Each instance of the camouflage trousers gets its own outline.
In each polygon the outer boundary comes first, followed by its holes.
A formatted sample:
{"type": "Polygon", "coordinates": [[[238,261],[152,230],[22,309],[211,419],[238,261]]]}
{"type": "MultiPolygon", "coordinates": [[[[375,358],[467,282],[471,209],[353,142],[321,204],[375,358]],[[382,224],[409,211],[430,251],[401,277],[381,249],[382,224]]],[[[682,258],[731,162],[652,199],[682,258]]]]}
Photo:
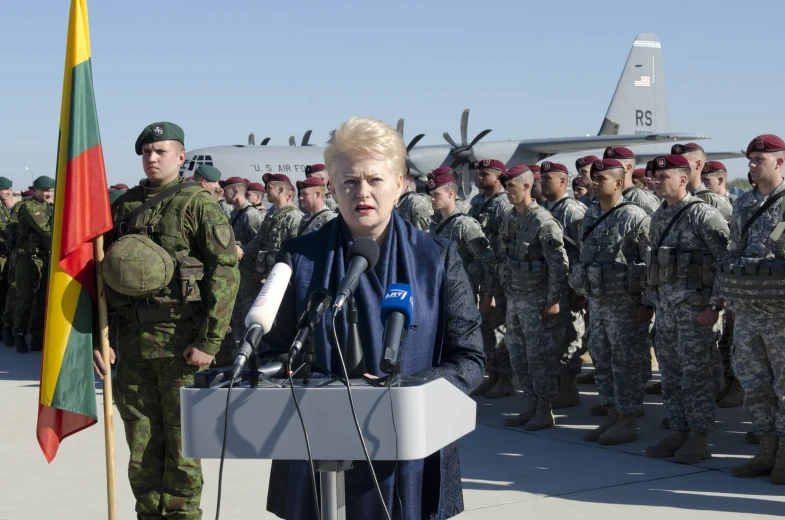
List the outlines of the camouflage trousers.
{"type": "Polygon", "coordinates": [[[775,434],[779,437],[785,437],[785,351],[782,347],[785,343],[785,332],[782,327],[785,316],[785,310],[781,307],[744,304],[734,303],[735,314],[734,335],[732,350],[732,362],[735,375],[745,390],[744,409],[750,417],[756,436],[775,434]]]}
{"type": "Polygon", "coordinates": [[[595,367],[595,381],[601,401],[603,405],[614,405],[622,415],[635,415],[643,408],[644,382],[641,372],[644,353],[649,350],[649,323],[635,323],[635,315],[639,305],[639,299],[627,294],[590,298],[589,327],[591,331],[588,348],[595,367]]]}
{"type": "Polygon", "coordinates": [[[586,315],[585,311],[571,311],[571,322],[569,326],[575,329],[574,333],[571,332],[563,337],[570,342],[566,345],[563,345],[564,356],[561,363],[560,372],[575,376],[579,375],[582,370],[582,366],[581,355],[587,350],[584,350],[583,339],[585,335],[586,315]]]}
{"type": "Polygon", "coordinates": [[[488,315],[482,316],[481,329],[484,351],[486,358],[486,371],[489,373],[496,373],[513,376],[513,371],[510,362],[510,355],[506,346],[505,339],[505,322],[507,310],[507,300],[505,296],[496,297],[496,307],[491,310],[488,315]]]}
{"type": "Polygon", "coordinates": [[[2,320],[5,325],[12,326],[14,319],[14,312],[17,304],[16,293],[15,273],[19,255],[15,250],[10,255],[7,262],[4,276],[4,280],[7,280],[7,289],[3,301],[3,309],[2,320]]]}
{"type": "Polygon", "coordinates": [[[521,385],[525,399],[537,398],[552,399],[558,395],[558,377],[562,360],[565,353],[565,346],[571,344],[573,340],[570,336],[575,334],[575,328],[570,326],[572,318],[568,290],[559,302],[561,312],[553,318],[543,320],[542,313],[546,303],[546,294],[527,293],[508,300],[506,319],[506,331],[505,342],[509,351],[512,367],[521,385]]]}
{"type": "Polygon", "coordinates": [[[147,520],[167,518],[186,520],[201,518],[200,502],[203,482],[200,460],[183,458],[182,449],[180,405],[180,387],[193,384],[193,375],[200,368],[187,365],[182,357],[147,359],[129,357],[120,353],[113,387],[116,406],[123,421],[130,454],[128,473],[130,484],[136,500],[137,518],[147,520]]]}
{"type": "Polygon", "coordinates": [[[711,326],[705,326],[698,323],[697,316],[704,306],[697,306],[685,301],[671,307],[657,306],[656,334],[658,362],[662,378],[662,398],[669,416],[670,428],[674,430],[682,430],[695,429],[705,433],[713,432],[715,425],[715,385],[714,368],[716,358],[713,358],[712,350],[716,350],[716,343],[719,337],[721,325],[717,323],[711,326]]]}
{"type": "Polygon", "coordinates": [[[226,335],[220,347],[220,351],[216,358],[218,365],[224,365],[226,360],[230,359],[233,361],[236,356],[239,342],[241,342],[245,329],[245,319],[261,289],[262,284],[253,280],[253,271],[241,270],[240,282],[231,319],[231,332],[226,335]]]}
{"type": "Polygon", "coordinates": [[[44,271],[45,263],[42,259],[25,255],[20,255],[16,263],[15,276],[15,283],[17,288],[16,303],[14,310],[13,329],[13,334],[24,334],[29,332],[39,337],[43,337],[43,332],[45,312],[47,277],[44,271]]]}
{"type": "Polygon", "coordinates": [[[722,323],[722,332],[721,337],[718,343],[718,351],[723,373],[723,378],[733,377],[734,373],[731,361],[731,355],[733,340],[733,331],[734,323],[732,313],[728,312],[723,312],[721,317],[722,323]]]}

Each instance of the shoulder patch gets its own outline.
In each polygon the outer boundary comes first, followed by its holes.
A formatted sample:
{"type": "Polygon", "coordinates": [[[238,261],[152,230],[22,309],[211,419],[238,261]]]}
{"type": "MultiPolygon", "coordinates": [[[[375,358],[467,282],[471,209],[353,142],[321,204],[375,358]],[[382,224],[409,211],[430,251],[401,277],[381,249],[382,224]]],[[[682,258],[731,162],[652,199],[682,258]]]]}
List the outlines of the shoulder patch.
{"type": "Polygon", "coordinates": [[[233,241],[233,230],[229,224],[217,224],[213,226],[213,234],[218,245],[220,245],[222,249],[229,250],[229,246],[233,241]]]}
{"type": "Polygon", "coordinates": [[[548,248],[554,250],[559,248],[560,246],[560,242],[555,238],[551,236],[545,238],[545,242],[548,248]]]}

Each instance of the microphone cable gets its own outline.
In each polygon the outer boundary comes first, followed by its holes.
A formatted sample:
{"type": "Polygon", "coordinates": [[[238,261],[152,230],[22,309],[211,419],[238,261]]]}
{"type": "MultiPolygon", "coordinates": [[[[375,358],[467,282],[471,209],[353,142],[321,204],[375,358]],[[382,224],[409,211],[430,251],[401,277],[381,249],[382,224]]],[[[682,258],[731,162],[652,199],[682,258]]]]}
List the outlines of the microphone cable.
{"type": "Polygon", "coordinates": [[[392,424],[396,442],[395,453],[394,482],[395,495],[397,499],[401,513],[403,512],[403,507],[398,485],[398,474],[399,476],[398,467],[399,462],[398,457],[399,457],[398,446],[398,435],[393,404],[392,391],[392,382],[396,374],[400,374],[400,360],[396,365],[388,381],[387,388],[387,393],[390,403],[390,408],[392,424]]]}
{"type": "Polygon", "coordinates": [[[234,382],[234,378],[232,378],[228,388],[225,410],[225,415],[224,428],[221,453],[219,470],[218,485],[217,500],[215,520],[219,520],[221,502],[222,488],[222,478],[225,456],[228,426],[230,397],[234,382]]]}
{"type": "Polygon", "coordinates": [[[292,376],[292,361],[290,358],[287,362],[287,375],[293,399],[303,432],[310,468],[310,474],[312,490],[314,497],[314,503],[317,520],[321,520],[319,496],[317,490],[316,479],[308,434],[304,423],[304,419],[300,409],[299,404],[294,387],[292,376]]]}
{"type": "Polygon", "coordinates": [[[369,455],[365,441],[357,416],[354,405],[348,371],[341,350],[337,334],[335,327],[336,315],[332,315],[332,328],[335,345],[345,378],[345,384],[348,394],[351,411],[369,469],[381,504],[386,516],[387,520],[392,520],[390,513],[385,504],[378,480],[369,455]]]}

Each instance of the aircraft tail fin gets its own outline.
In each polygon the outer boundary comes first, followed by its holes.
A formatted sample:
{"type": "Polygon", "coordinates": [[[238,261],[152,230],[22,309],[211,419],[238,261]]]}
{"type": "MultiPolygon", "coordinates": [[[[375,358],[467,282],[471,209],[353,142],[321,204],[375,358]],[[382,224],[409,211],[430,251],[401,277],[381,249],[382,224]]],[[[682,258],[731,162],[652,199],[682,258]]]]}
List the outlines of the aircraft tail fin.
{"type": "Polygon", "coordinates": [[[670,126],[666,94],[661,45],[656,35],[649,33],[640,33],[636,37],[607,112],[598,135],[619,135],[661,133],[670,131],[670,126]]]}

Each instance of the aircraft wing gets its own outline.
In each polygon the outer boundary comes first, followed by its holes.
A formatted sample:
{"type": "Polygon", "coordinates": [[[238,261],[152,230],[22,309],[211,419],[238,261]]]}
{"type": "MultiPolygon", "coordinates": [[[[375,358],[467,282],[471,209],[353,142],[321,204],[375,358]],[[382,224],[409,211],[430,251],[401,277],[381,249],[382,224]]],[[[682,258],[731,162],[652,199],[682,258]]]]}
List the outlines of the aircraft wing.
{"type": "Polygon", "coordinates": [[[541,154],[546,156],[556,154],[578,152],[605,148],[609,146],[628,146],[677,142],[710,139],[693,133],[679,133],[669,132],[667,133],[632,135],[611,135],[589,136],[557,138],[523,140],[519,142],[518,149],[522,151],[541,154]]]}
{"type": "MultiPolygon", "coordinates": [[[[745,158],[745,153],[741,152],[706,152],[707,161],[719,161],[729,159],[745,158]]],[[[636,160],[638,164],[645,164],[649,161],[654,159],[662,154],[657,155],[653,154],[642,154],[640,155],[636,154],[636,160]]]]}

